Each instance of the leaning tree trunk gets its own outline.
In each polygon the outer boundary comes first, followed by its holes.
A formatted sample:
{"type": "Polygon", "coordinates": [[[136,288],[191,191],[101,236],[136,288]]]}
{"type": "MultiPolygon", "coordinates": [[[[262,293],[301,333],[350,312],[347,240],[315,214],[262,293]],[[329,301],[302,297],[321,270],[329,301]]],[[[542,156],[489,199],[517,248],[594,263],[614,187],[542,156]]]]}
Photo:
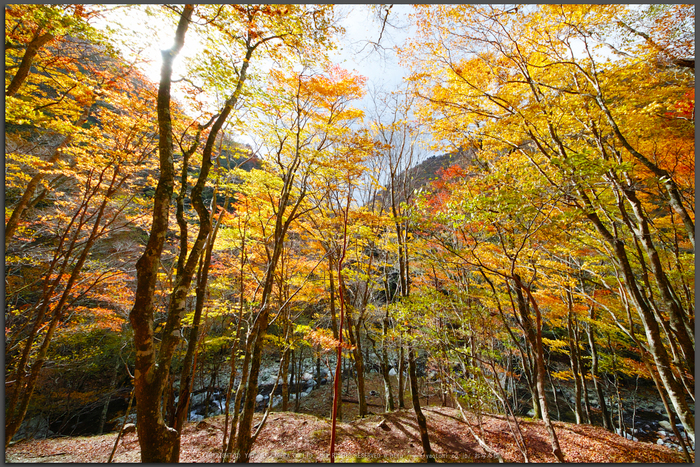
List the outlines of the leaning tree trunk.
{"type": "MultiPolygon", "coordinates": [[[[265,334],[269,326],[270,300],[274,283],[274,277],[284,246],[284,239],[292,222],[299,216],[299,208],[304,199],[304,195],[298,196],[292,202],[291,193],[295,179],[300,155],[298,153],[283,176],[284,182],[277,205],[277,212],[272,243],[272,249],[262,289],[260,311],[251,331],[250,338],[252,342],[252,352],[248,379],[243,400],[242,416],[238,428],[238,433],[235,445],[234,462],[249,462],[252,445],[254,441],[252,430],[252,423],[255,407],[255,399],[257,395],[257,386],[265,334]],[[286,209],[290,209],[288,217],[284,219],[286,209]]],[[[253,50],[251,48],[247,57],[249,60],[253,50]]]]}
{"type": "Polygon", "coordinates": [[[584,201],[586,209],[585,215],[603,238],[611,247],[618,266],[624,279],[624,288],[642,320],[649,349],[664,387],[689,437],[694,441],[694,416],[690,411],[682,388],[672,371],[669,357],[661,337],[660,326],[639,288],[637,280],[627,256],[625,244],[608,230],[599,217],[590,199],[583,190],[579,190],[579,197],[584,201]]]}

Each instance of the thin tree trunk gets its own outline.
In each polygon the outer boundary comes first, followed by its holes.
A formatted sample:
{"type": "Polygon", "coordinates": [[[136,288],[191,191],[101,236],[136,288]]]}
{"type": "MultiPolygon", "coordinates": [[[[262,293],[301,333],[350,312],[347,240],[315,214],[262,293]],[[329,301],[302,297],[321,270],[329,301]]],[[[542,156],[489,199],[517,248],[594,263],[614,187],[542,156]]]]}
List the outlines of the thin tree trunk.
{"type": "Polygon", "coordinates": [[[113,459],[120,440],[125,426],[127,422],[128,416],[131,410],[131,409],[135,394],[135,389],[132,389],[130,398],[126,412],[121,426],[116,439],[112,450],[108,459],[106,463],[111,463],[113,459]]]}
{"type": "MultiPolygon", "coordinates": [[[[237,371],[238,351],[241,341],[241,334],[243,321],[244,301],[244,266],[246,262],[246,256],[245,252],[246,246],[246,228],[241,232],[240,263],[239,286],[239,305],[235,339],[231,350],[230,359],[231,370],[227,392],[225,411],[226,411],[225,418],[224,432],[223,436],[221,462],[227,462],[230,457],[231,451],[231,442],[227,443],[227,436],[229,429],[230,400],[237,371]]],[[[235,436],[237,416],[234,416],[234,420],[231,427],[231,439],[235,436]]],[[[238,414],[238,405],[239,401],[235,401],[234,411],[238,414]]],[[[245,384],[242,378],[239,388],[245,384]]],[[[237,389],[236,396],[241,392],[237,389]]],[[[239,221],[239,232],[241,226],[239,221]]]]}
{"type": "Polygon", "coordinates": [[[400,409],[405,408],[404,397],[404,374],[405,370],[404,355],[404,348],[403,343],[401,338],[399,339],[398,364],[398,404],[400,409]]]}
{"type": "Polygon", "coordinates": [[[360,322],[355,323],[352,318],[349,312],[347,315],[348,329],[348,335],[350,340],[350,344],[354,347],[353,352],[355,363],[357,389],[359,409],[359,416],[364,418],[367,414],[367,405],[365,393],[364,362],[360,339],[360,322]]]}
{"type": "Polygon", "coordinates": [[[385,391],[385,410],[391,412],[395,411],[393,389],[389,373],[388,353],[386,347],[386,337],[388,330],[388,315],[383,322],[383,333],[381,363],[380,369],[381,368],[385,391]]]}
{"type": "MultiPolygon", "coordinates": [[[[289,395],[289,371],[288,373],[289,363],[288,359],[290,354],[286,351],[284,351],[280,361],[282,384],[282,411],[288,411],[289,395]]],[[[293,349],[291,352],[293,359],[293,349]]]]}
{"type": "Polygon", "coordinates": [[[578,343],[575,339],[574,333],[573,314],[573,298],[570,291],[566,290],[566,298],[568,310],[567,319],[568,342],[570,355],[570,363],[574,379],[575,401],[575,414],[576,424],[581,424],[583,419],[582,414],[582,393],[578,354],[578,343]]]}
{"type": "MultiPolygon", "coordinates": [[[[599,377],[598,368],[598,356],[592,324],[587,325],[587,333],[591,355],[591,374],[599,405],[602,411],[603,427],[609,431],[613,431],[612,423],[605,398],[602,384],[599,377]]],[[[595,309],[592,304],[589,311],[589,318],[591,321],[595,320],[595,309]]]]}
{"type": "Polygon", "coordinates": [[[653,357],[662,382],[675,409],[689,437],[694,441],[694,416],[690,411],[681,386],[676,379],[671,367],[667,351],[663,344],[658,322],[639,289],[637,280],[629,261],[624,243],[607,229],[599,217],[589,197],[582,189],[578,189],[578,194],[586,208],[585,215],[603,238],[610,246],[624,278],[624,286],[642,321],[650,351],[653,357]]]}
{"type": "MultiPolygon", "coordinates": [[[[12,382],[8,389],[8,396],[5,408],[5,447],[7,447],[19,428],[25,416],[41,370],[46,359],[53,335],[63,317],[72,289],[79,277],[93,245],[101,233],[100,225],[109,199],[127,178],[117,181],[120,167],[114,167],[110,184],[97,210],[89,217],[94,217],[94,224],[64,286],[61,294],[51,313],[51,319],[48,325],[41,344],[27,375],[26,367],[35,339],[38,334],[44,315],[48,311],[54,290],[60,281],[63,274],[59,274],[50,288],[45,288],[38,314],[29,337],[25,341],[25,346],[12,378],[12,382]]],[[[65,270],[71,257],[80,232],[86,224],[89,202],[96,194],[101,185],[107,168],[100,173],[95,185],[91,187],[92,172],[88,180],[83,202],[74,215],[73,220],[79,219],[78,226],[73,234],[61,271],[65,270]]],[[[67,238],[68,230],[62,240],[67,238]]],[[[45,283],[48,287],[48,275],[45,283]]]]}
{"type": "Polygon", "coordinates": [[[118,373],[119,367],[121,366],[119,356],[117,356],[116,363],[112,376],[110,383],[110,392],[107,397],[101,413],[98,434],[103,434],[108,412],[109,404],[112,398],[111,396],[112,392],[116,389],[116,384],[118,373]]]}
{"type": "MultiPolygon", "coordinates": [[[[234,416],[231,425],[228,444],[222,458],[222,463],[229,463],[232,455],[237,438],[238,421],[241,412],[240,407],[244,392],[248,386],[249,373],[252,341],[249,337],[246,342],[241,380],[237,389],[234,401],[234,416]]],[[[270,394],[270,400],[275,396],[270,394]]]]}

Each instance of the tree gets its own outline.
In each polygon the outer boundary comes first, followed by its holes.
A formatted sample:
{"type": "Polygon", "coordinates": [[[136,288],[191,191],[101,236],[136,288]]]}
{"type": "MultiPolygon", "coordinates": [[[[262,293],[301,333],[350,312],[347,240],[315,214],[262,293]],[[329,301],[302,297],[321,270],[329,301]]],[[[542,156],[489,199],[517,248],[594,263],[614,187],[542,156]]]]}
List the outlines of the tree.
{"type": "Polygon", "coordinates": [[[295,222],[314,208],[314,204],[309,205],[308,194],[313,189],[316,172],[330,166],[333,159],[333,152],[349,125],[360,114],[347,106],[354,95],[361,91],[361,82],[341,69],[333,68],[325,74],[315,74],[308,71],[283,73],[275,71],[270,73],[270,88],[269,101],[261,103],[258,123],[264,146],[268,172],[256,174],[256,186],[251,185],[271,213],[269,231],[264,232],[266,265],[260,283],[260,304],[247,338],[251,356],[243,362],[247,377],[242,415],[237,427],[233,424],[227,453],[233,454],[235,437],[235,459],[248,462],[251,447],[262,426],[253,434],[251,430],[264,337],[274,312],[272,300],[277,270],[281,260],[286,236],[295,222]]]}
{"type": "MultiPolygon", "coordinates": [[[[101,71],[103,82],[114,80],[110,89],[91,88],[86,78],[87,99],[93,101],[85,115],[94,120],[71,133],[69,143],[63,140],[58,170],[53,171],[55,186],[45,188],[40,197],[44,204],[34,203],[38,218],[17,231],[18,238],[27,244],[36,244],[30,250],[14,241],[6,245],[8,277],[21,276],[36,267],[36,278],[16,287],[11,286],[5,291],[8,307],[6,334],[6,376],[9,384],[6,408],[6,446],[10,442],[23,420],[43,366],[49,357],[52,340],[63,323],[69,324],[74,310],[82,305],[97,294],[103,283],[120,274],[121,265],[100,264],[93,249],[107,238],[129,228],[133,220],[130,216],[137,193],[135,186],[140,184],[140,170],[148,166],[148,160],[153,150],[153,130],[151,123],[152,96],[148,88],[139,91],[127,80],[121,80],[128,73],[115,65],[116,70],[101,71]],[[23,249],[35,258],[28,264],[22,257],[23,249]]],[[[21,132],[13,134],[14,144],[33,146],[21,132]]],[[[20,170],[16,165],[8,164],[14,170],[20,170]]],[[[42,132],[41,126],[30,131],[42,132]]],[[[42,178],[46,171],[34,176],[42,178]]]]}
{"type": "MultiPolygon", "coordinates": [[[[168,230],[168,218],[174,181],[172,154],[172,126],[169,108],[172,62],[184,43],[184,37],[190,23],[194,8],[190,5],[181,10],[174,48],[164,52],[158,106],[159,112],[161,173],[155,195],[153,222],[149,239],[144,255],[137,264],[138,279],[135,303],[130,316],[135,333],[137,352],[135,383],[140,444],[144,461],[176,461],[179,452],[177,431],[167,426],[164,421],[160,402],[168,381],[173,354],[179,342],[179,324],[185,313],[185,300],[203,248],[211,231],[210,214],[202,200],[202,195],[212,163],[212,158],[218,134],[243,95],[252,59],[256,51],[264,50],[273,58],[282,56],[281,48],[290,47],[303,48],[306,34],[316,34],[326,30],[328,25],[323,15],[327,9],[301,11],[305,8],[257,6],[222,8],[202,8],[198,14],[209,23],[217,25],[220,29],[220,35],[212,36],[213,45],[225,43],[234,46],[240,55],[235,57],[233,79],[220,79],[221,74],[210,74],[220,63],[217,59],[208,66],[196,65],[194,69],[212,88],[227,89],[228,97],[214,118],[202,152],[202,163],[197,181],[192,190],[192,203],[199,217],[199,231],[181,270],[179,270],[170,300],[163,338],[157,351],[153,336],[153,292],[165,235],[168,230]],[[311,28],[311,15],[315,22],[311,28]]],[[[244,429],[239,436],[239,442],[248,449],[250,439],[244,429]]],[[[252,413],[241,419],[249,431],[252,413]]],[[[277,261],[280,252],[276,250],[273,264],[277,261]]],[[[246,405],[251,401],[249,392],[246,397],[246,405]]],[[[314,37],[322,44],[323,37],[314,37]]],[[[251,377],[258,378],[253,371],[251,377]]]]}
{"type": "MultiPolygon", "coordinates": [[[[388,166],[386,177],[387,188],[384,203],[391,216],[394,226],[398,251],[397,257],[399,282],[396,292],[402,300],[410,295],[409,244],[408,246],[410,214],[413,192],[411,169],[417,157],[418,137],[414,123],[409,119],[414,95],[407,89],[381,97],[374,103],[377,114],[373,129],[384,150],[383,155],[388,166]]],[[[427,462],[434,462],[430,445],[425,416],[422,412],[419,401],[414,349],[409,345],[408,362],[413,405],[421,435],[421,440],[427,462]]],[[[399,407],[403,407],[403,344],[399,350],[399,386],[398,391],[399,407]]]]}
{"type": "Polygon", "coordinates": [[[62,150],[69,146],[73,137],[88,120],[92,107],[100,99],[98,95],[113,86],[129,67],[120,67],[109,47],[109,43],[87,21],[97,13],[80,5],[47,6],[43,5],[14,5],[6,7],[6,43],[5,68],[6,124],[22,139],[10,138],[7,147],[9,166],[22,167],[21,171],[10,170],[9,183],[21,193],[14,205],[5,227],[5,247],[9,245],[26,210],[41,200],[51,188],[45,187],[41,193],[34,196],[44,180],[62,159],[62,150]],[[28,126],[38,144],[27,145],[20,133],[28,126]]]}
{"type": "MultiPolygon", "coordinates": [[[[665,133],[673,134],[687,123],[676,122],[652,110],[654,91],[639,94],[638,68],[650,64],[643,60],[632,64],[625,58],[604,62],[594,51],[593,42],[604,39],[604,27],[625,11],[622,7],[577,7],[547,6],[520,10],[489,7],[439,7],[424,15],[424,43],[415,50],[431,51],[435,59],[422,57],[421,67],[433,62],[440,71],[437,75],[416,74],[415,79],[425,84],[420,92],[433,116],[426,114],[438,135],[476,147],[488,158],[512,157],[515,153],[526,157],[535,176],[544,178],[563,198],[567,207],[584,216],[607,245],[610,256],[625,284],[624,293],[638,312],[646,329],[647,341],[667,391],[689,435],[694,437],[693,418],[685,404],[683,379],[672,374],[668,352],[662,337],[661,301],[671,323],[666,336],[672,349],[675,345],[683,355],[689,356],[693,347],[690,329],[692,311],[680,312],[667,276],[659,273],[653,293],[641,279],[648,264],[655,264],[658,252],[646,230],[649,209],[635,198],[639,184],[658,187],[648,201],[656,206],[665,205],[666,214],[675,218],[674,232],[684,232],[693,249],[693,223],[679,186],[685,175],[659,156],[654,163],[645,153],[657,141],[655,132],[647,139],[640,131],[649,121],[645,115],[655,115],[665,133]],[[621,237],[631,234],[641,249],[628,251],[621,237]],[[583,54],[573,49],[574,39],[582,44],[583,54]],[[612,189],[616,200],[602,192],[603,187],[612,189]],[[638,253],[640,263],[637,269],[630,256],[638,253]],[[632,108],[630,95],[640,96],[632,108]],[[459,26],[452,27],[456,18],[461,18],[459,26]]],[[[689,76],[682,74],[661,92],[683,96],[689,76]]],[[[678,362],[687,372],[694,364],[692,359],[678,362]]],[[[658,70],[650,75],[661,77],[665,73],[658,70]]]]}

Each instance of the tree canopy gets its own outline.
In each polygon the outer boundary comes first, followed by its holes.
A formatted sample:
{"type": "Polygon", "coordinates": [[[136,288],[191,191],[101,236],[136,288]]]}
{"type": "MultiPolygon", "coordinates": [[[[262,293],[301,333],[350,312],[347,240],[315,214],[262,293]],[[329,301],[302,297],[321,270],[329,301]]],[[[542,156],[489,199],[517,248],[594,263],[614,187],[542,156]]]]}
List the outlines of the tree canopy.
{"type": "MultiPolygon", "coordinates": [[[[142,461],[178,462],[181,434],[198,391],[221,392],[226,414],[220,460],[248,462],[280,389],[281,408],[291,410],[291,394],[305,381],[320,380],[322,359],[334,384],[329,459],[335,461],[336,419],[342,419],[341,381],[354,379],[360,417],[369,413],[364,377],[375,367],[384,386],[383,409],[404,408],[408,390],[426,460],[434,460],[419,394],[433,384],[442,401],[472,413],[497,412],[505,415],[524,461],[530,458],[517,422],[525,404],[546,428],[552,455],[566,463],[553,420],[561,420],[557,387],[573,391],[573,422],[600,425],[627,437],[621,388],[634,378],[656,391],[687,460],[694,447],[695,292],[694,5],[413,5],[403,43],[392,49],[407,71],[399,88],[383,89],[337,59],[347,25],[334,5],[155,5],[146,10],[171,36],[161,53],[159,82],[150,82],[140,65],[143,31],[136,31],[126,53],[130,24],[110,25],[115,9],[101,5],[7,5],[5,9],[5,447],[17,436],[26,419],[44,415],[63,428],[78,423],[76,412],[98,410],[104,429],[111,402],[122,388],[133,394],[142,461]],[[270,360],[279,373],[263,395],[270,360]],[[196,56],[180,57],[192,41],[199,45],[196,56]],[[255,410],[265,413],[260,424],[252,423],[255,410]]],[[[376,23],[369,42],[381,54],[395,14],[392,4],[364,7],[376,23]]],[[[470,427],[471,433],[491,454],[501,455],[470,427]]],[[[128,14],[146,11],[138,6],[118,6],[128,14]]]]}

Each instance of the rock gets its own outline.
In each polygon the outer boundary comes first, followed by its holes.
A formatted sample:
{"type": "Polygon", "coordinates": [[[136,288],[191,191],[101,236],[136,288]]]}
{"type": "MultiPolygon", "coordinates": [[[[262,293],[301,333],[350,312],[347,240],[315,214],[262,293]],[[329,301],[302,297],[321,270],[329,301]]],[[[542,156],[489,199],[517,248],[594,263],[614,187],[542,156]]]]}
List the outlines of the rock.
{"type": "MultiPolygon", "coordinates": [[[[25,419],[22,423],[14,439],[22,439],[33,435],[34,438],[41,439],[49,437],[51,433],[48,420],[44,416],[40,415],[29,419],[25,419]]],[[[121,420],[123,420],[123,416],[121,420]]]]}
{"type": "MultiPolygon", "coordinates": [[[[137,419],[137,417],[136,413],[131,413],[126,419],[126,423],[136,423],[137,419]]],[[[124,416],[114,419],[115,426],[121,426],[122,423],[124,423],[124,416]]]]}
{"type": "Polygon", "coordinates": [[[395,376],[397,375],[397,371],[393,368],[389,370],[389,376],[395,376]]]}
{"type": "Polygon", "coordinates": [[[659,422],[659,425],[665,429],[666,431],[671,432],[673,431],[673,428],[669,422],[665,420],[663,420],[659,422]]]}
{"type": "Polygon", "coordinates": [[[303,381],[309,381],[313,379],[313,375],[307,372],[308,373],[304,373],[302,376],[303,381]]]}
{"type": "Polygon", "coordinates": [[[122,432],[123,435],[128,435],[126,434],[134,433],[137,431],[136,426],[134,423],[128,423],[124,425],[122,432]]]}
{"type": "Polygon", "coordinates": [[[259,394],[256,397],[256,402],[259,403],[263,401],[264,400],[264,396],[263,396],[259,394]]]}
{"type": "Polygon", "coordinates": [[[204,392],[197,394],[193,394],[191,397],[190,403],[190,407],[196,406],[204,403],[206,399],[206,392],[204,392]]]}
{"type": "Polygon", "coordinates": [[[656,443],[658,445],[664,445],[664,440],[660,438],[659,438],[656,443]]]}

